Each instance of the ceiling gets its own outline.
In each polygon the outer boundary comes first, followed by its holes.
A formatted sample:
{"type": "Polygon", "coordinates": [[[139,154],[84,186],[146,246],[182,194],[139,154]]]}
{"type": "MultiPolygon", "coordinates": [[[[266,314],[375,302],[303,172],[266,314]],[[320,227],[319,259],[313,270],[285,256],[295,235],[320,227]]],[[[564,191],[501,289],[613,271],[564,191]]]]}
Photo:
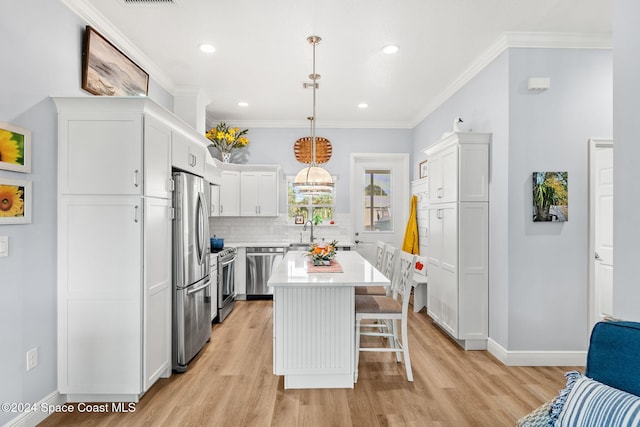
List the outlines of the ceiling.
{"type": "Polygon", "coordinates": [[[312,47],[306,40],[309,35],[319,35],[323,41],[318,45],[316,72],[322,76],[317,94],[317,127],[413,127],[463,83],[465,78],[495,57],[506,46],[529,46],[532,33],[544,33],[547,45],[553,45],[563,33],[571,42],[611,40],[612,0],[326,0],[318,1],[288,0],[160,0],[139,0],[134,5],[121,0],[63,0],[119,47],[151,75],[152,79],[172,93],[183,90],[200,90],[212,101],[207,107],[208,124],[223,120],[238,125],[295,127],[308,125],[306,118],[312,112],[312,90],[302,88],[312,70],[312,47]],[[398,45],[399,51],[392,55],[383,54],[380,49],[389,44],[398,45]],[[197,48],[202,42],[214,45],[216,52],[207,54],[197,48]],[[368,103],[368,109],[358,108],[358,103],[368,103]],[[508,44],[509,40],[519,40],[520,44],[508,44]],[[248,103],[246,107],[237,106],[240,101],[248,103]]]}

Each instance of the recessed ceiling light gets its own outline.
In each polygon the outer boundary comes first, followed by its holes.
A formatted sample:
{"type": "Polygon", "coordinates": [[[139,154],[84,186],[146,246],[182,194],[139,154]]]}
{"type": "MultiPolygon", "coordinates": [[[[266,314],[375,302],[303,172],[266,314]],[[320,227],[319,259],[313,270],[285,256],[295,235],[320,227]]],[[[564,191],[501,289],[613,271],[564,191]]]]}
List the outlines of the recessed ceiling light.
{"type": "Polygon", "coordinates": [[[215,52],[215,48],[213,45],[206,43],[204,43],[199,45],[199,49],[203,52],[207,53],[211,53],[215,52]]]}
{"type": "Polygon", "coordinates": [[[240,107],[248,107],[248,102],[241,101],[240,103],[239,101],[237,105],[240,107]]]}
{"type": "Polygon", "coordinates": [[[368,108],[368,104],[366,103],[359,103],[357,108],[364,109],[368,108]]]}
{"type": "Polygon", "coordinates": [[[399,49],[398,46],[394,45],[388,45],[383,48],[383,53],[388,54],[392,54],[397,53],[399,49]]]}

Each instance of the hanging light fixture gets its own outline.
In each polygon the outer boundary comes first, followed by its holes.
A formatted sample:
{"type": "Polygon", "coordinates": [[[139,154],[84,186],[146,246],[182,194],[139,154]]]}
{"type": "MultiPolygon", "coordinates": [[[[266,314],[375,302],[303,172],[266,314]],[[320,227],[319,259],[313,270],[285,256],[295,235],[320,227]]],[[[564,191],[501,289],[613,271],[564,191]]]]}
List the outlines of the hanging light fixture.
{"type": "MultiPolygon", "coordinates": [[[[312,159],[308,166],[302,169],[296,176],[294,180],[293,187],[297,190],[299,194],[308,195],[318,195],[331,193],[334,186],[333,180],[329,172],[317,165],[316,158],[316,92],[320,75],[316,73],[315,67],[316,63],[316,47],[322,39],[318,36],[311,36],[306,39],[313,47],[313,72],[309,76],[312,82],[311,84],[313,92],[313,114],[309,119],[311,122],[312,144],[312,159]]],[[[306,83],[304,87],[309,87],[306,83]]]]}

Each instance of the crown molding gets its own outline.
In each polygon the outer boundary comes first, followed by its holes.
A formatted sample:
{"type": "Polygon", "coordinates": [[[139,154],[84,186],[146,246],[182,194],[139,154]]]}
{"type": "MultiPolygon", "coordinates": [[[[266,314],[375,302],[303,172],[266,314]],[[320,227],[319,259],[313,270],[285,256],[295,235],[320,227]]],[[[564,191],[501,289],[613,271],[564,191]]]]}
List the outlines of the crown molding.
{"type": "Polygon", "coordinates": [[[510,48],[550,48],[595,49],[612,49],[612,34],[568,33],[505,32],[486,50],[461,74],[448,86],[428,103],[415,117],[411,122],[411,127],[415,127],[432,113],[487,66],[503,52],[510,48]]]}
{"type": "MultiPolygon", "coordinates": [[[[323,121],[322,124],[317,124],[316,129],[408,129],[415,127],[409,122],[394,122],[372,121],[362,121],[358,122],[352,121],[323,121]]],[[[222,122],[232,123],[236,126],[246,128],[300,128],[309,129],[308,121],[288,120],[245,120],[223,119],[209,119],[214,122],[222,122]]]]}
{"type": "Polygon", "coordinates": [[[128,56],[133,61],[147,72],[153,80],[173,95],[176,90],[176,88],[172,80],[119,30],[94,7],[84,0],[59,0],[74,13],[88,24],[93,27],[128,56]]]}

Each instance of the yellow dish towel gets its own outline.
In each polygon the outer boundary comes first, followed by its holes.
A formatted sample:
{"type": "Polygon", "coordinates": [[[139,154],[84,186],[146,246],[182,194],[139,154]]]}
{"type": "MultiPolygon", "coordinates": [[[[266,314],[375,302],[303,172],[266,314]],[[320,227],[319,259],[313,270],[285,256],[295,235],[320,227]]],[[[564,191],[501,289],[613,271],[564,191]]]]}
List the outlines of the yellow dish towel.
{"type": "Polygon", "coordinates": [[[419,242],[418,238],[417,215],[417,196],[413,195],[411,199],[410,213],[403,242],[402,249],[404,251],[411,254],[419,254],[419,242]]]}

